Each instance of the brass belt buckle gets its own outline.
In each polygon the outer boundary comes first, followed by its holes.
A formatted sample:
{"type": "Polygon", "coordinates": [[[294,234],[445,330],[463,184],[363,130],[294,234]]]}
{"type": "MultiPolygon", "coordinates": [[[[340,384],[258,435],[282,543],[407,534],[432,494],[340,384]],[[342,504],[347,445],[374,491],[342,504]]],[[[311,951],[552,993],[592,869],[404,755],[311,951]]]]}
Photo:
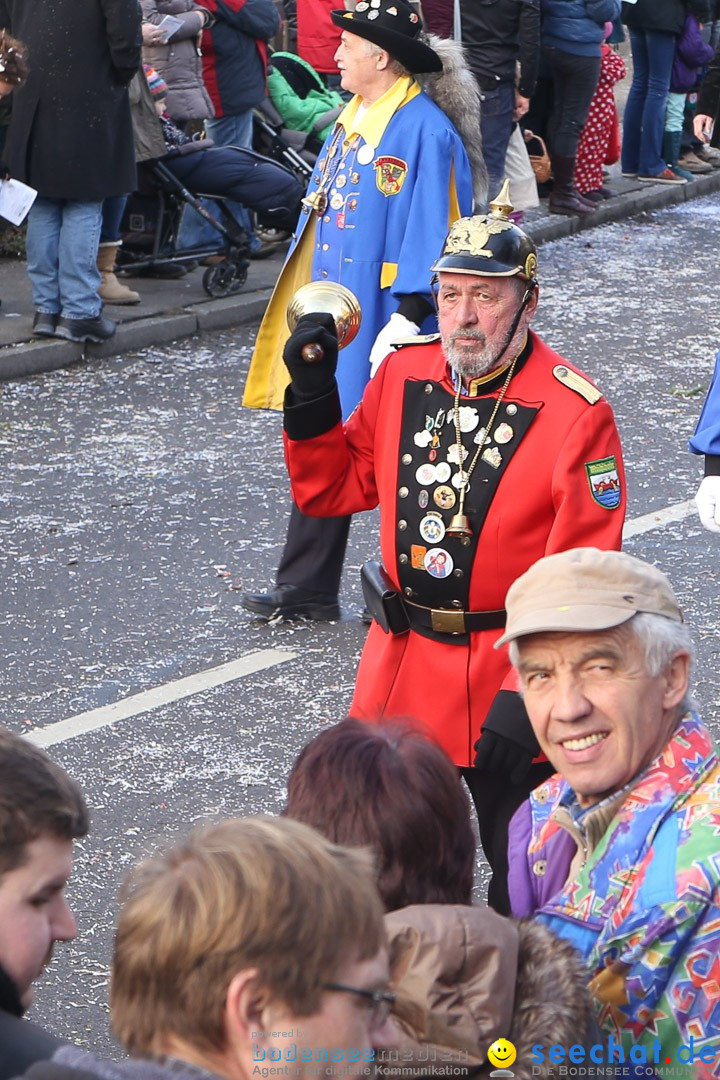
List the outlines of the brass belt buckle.
{"type": "Polygon", "coordinates": [[[462,634],[466,632],[465,625],[465,611],[455,610],[431,609],[431,624],[433,631],[443,633],[458,634],[462,634]]]}

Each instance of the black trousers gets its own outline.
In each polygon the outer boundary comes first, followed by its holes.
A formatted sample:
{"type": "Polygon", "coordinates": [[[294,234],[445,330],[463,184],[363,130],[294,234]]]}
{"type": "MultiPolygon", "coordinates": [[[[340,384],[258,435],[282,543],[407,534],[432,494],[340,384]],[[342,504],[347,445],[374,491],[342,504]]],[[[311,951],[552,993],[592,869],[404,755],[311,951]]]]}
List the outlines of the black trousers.
{"type": "Polygon", "coordinates": [[[543,60],[553,79],[553,110],[549,121],[548,132],[552,152],[560,156],[575,157],[581,133],[587,118],[589,107],[600,75],[600,57],[579,56],[547,45],[542,51],[543,60]]]}
{"type": "Polygon", "coordinates": [[[507,777],[474,768],[460,768],[460,772],[470,791],[476,810],[482,847],[492,873],[488,889],[488,904],[499,913],[505,915],[511,914],[507,883],[508,869],[508,827],[513,814],[534,788],[543,783],[554,771],[550,763],[534,763],[523,783],[513,785],[508,782],[507,777]]]}
{"type": "Polygon", "coordinates": [[[286,542],[277,572],[277,584],[290,584],[334,596],[338,595],[351,520],[351,516],[324,518],[310,517],[302,513],[293,502],[289,522],[286,542]]]}

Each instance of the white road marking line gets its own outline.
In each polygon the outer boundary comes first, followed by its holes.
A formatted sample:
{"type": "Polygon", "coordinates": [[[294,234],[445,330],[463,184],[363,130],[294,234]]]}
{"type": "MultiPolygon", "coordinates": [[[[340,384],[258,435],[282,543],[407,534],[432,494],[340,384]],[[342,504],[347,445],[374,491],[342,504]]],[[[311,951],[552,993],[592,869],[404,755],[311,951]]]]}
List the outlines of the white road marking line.
{"type": "MultiPolygon", "coordinates": [[[[197,674],[171,682],[113,703],[37,729],[26,734],[28,740],[38,746],[47,747],[105,727],[119,720],[126,719],[171,703],[296,658],[296,653],[270,649],[257,652],[197,674]]],[[[623,530],[623,539],[628,539],[673,522],[681,521],[695,512],[694,500],[691,499],[627,521],[623,530]]]]}
{"type": "Polygon", "coordinates": [[[25,737],[37,746],[47,747],[105,727],[119,720],[127,719],[233,681],[296,658],[297,653],[274,649],[267,649],[250,654],[191,676],[179,679],[131,696],[116,702],[36,729],[27,733],[25,737]]]}
{"type": "Polygon", "coordinates": [[[681,521],[696,512],[694,499],[690,499],[683,502],[666,507],[660,510],[643,515],[626,522],[623,531],[623,539],[626,540],[667,524],[681,521]]]}

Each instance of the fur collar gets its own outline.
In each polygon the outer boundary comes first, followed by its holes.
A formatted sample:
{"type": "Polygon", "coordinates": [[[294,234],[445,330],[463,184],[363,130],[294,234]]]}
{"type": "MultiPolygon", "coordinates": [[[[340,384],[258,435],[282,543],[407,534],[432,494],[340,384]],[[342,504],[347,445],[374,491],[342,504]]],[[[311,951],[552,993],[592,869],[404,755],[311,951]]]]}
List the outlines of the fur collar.
{"type": "Polygon", "coordinates": [[[485,203],[488,193],[488,181],[487,170],[482,152],[482,140],[480,128],[481,94],[478,84],[466,62],[462,45],[455,40],[441,38],[432,34],[427,36],[429,45],[442,58],[443,72],[415,76],[431,98],[446,114],[454,124],[464,144],[470,163],[473,179],[474,196],[476,205],[485,203]]]}

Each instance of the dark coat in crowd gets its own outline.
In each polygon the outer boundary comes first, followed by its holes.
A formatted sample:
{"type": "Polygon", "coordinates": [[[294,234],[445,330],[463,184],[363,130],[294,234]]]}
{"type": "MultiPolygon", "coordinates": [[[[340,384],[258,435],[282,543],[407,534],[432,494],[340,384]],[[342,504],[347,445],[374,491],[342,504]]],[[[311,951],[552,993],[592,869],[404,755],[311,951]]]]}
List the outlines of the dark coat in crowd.
{"type": "Polygon", "coordinates": [[[16,987],[4,970],[0,966],[0,1080],[9,1080],[17,1076],[36,1062],[47,1060],[52,1057],[56,1049],[62,1045],[61,1040],[52,1035],[37,1025],[22,1019],[23,1008],[16,987]]]}
{"type": "Polygon", "coordinates": [[[706,73],[701,83],[696,110],[696,114],[710,115],[714,121],[714,127],[710,145],[714,147],[720,147],[720,125],[718,121],[720,116],[720,46],[711,60],[706,73]]]}
{"type": "Polygon", "coordinates": [[[622,21],[631,29],[662,31],[681,35],[684,26],[686,13],[689,11],[697,15],[701,22],[706,22],[709,11],[708,0],[669,0],[637,0],[636,3],[622,2],[622,21]]]}
{"type": "Polygon", "coordinates": [[[280,29],[280,19],[273,0],[203,0],[203,4],[214,17],[214,23],[203,33],[202,48],[204,81],[213,103],[216,117],[239,115],[259,104],[266,95],[267,42],[280,29]]]}
{"type": "Polygon", "coordinates": [[[13,94],[13,110],[4,157],[13,176],[38,190],[41,197],[91,202],[133,191],[136,185],[133,140],[127,86],[140,64],[141,28],[138,0],[0,0],[0,27],[4,27],[27,45],[30,73],[26,84],[13,94]]]}

